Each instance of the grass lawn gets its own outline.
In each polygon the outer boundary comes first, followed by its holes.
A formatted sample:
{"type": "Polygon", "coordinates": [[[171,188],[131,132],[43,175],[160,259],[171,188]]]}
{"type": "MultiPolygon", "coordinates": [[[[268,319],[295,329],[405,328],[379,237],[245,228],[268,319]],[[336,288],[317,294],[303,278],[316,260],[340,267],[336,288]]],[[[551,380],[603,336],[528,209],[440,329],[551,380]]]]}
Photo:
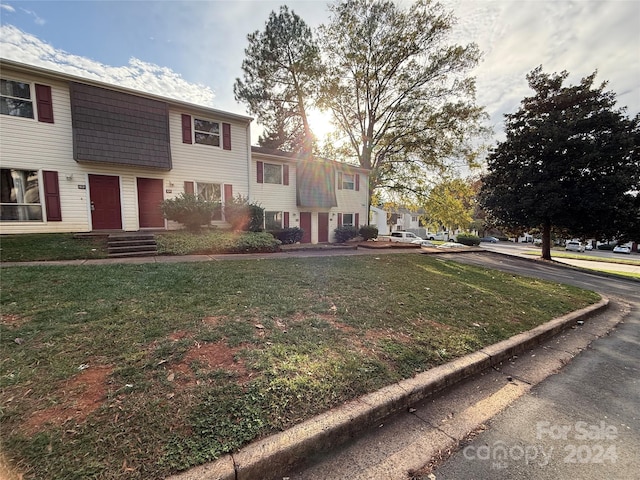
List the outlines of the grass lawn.
{"type": "Polygon", "coordinates": [[[106,237],[94,237],[74,238],[72,233],[62,234],[34,234],[0,235],[0,261],[6,262],[83,259],[102,258],[107,258],[107,242],[106,237]]]}
{"type": "Polygon", "coordinates": [[[424,255],[400,254],[383,256],[300,258],[176,264],[10,267],[2,268],[0,379],[2,450],[5,459],[28,479],[157,478],[215,458],[257,438],[288,427],[343,402],[498,341],[599,300],[599,295],[571,287],[458,264],[424,255]]]}

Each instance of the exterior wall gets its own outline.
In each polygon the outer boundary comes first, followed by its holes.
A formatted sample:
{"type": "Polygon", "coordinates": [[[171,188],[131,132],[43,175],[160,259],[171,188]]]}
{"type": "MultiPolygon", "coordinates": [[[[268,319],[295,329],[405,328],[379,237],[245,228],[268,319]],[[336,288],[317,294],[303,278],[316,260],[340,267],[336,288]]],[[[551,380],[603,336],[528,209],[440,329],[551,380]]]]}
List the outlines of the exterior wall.
{"type": "MultiPolygon", "coordinates": [[[[183,192],[185,181],[213,183],[220,183],[223,196],[225,184],[232,185],[234,195],[239,193],[245,196],[249,195],[249,132],[247,126],[250,120],[227,118],[218,112],[172,104],[168,99],[172,170],[166,171],[154,168],[111,164],[79,163],[74,160],[69,82],[39,73],[24,73],[3,65],[2,78],[26,82],[35,82],[51,87],[54,123],[38,122],[36,113],[34,120],[0,114],[0,162],[3,168],[39,171],[40,200],[43,212],[43,221],[0,221],[0,233],[88,232],[92,230],[90,201],[89,174],[119,176],[122,228],[125,232],[139,230],[137,177],[163,179],[164,199],[173,198],[183,192]],[[231,150],[206,145],[182,143],[181,114],[228,123],[231,125],[231,150]],[[47,221],[44,200],[43,170],[58,171],[58,176],[62,221],[47,221]]],[[[169,223],[168,228],[180,228],[179,224],[169,223]]]]}
{"type": "Polygon", "coordinates": [[[284,159],[279,160],[274,158],[257,154],[252,154],[251,169],[249,176],[251,183],[251,201],[257,203],[266,211],[274,211],[289,212],[289,227],[299,227],[300,223],[299,210],[296,204],[296,191],[297,187],[296,178],[296,166],[295,162],[291,162],[284,159]],[[289,185],[265,183],[259,183],[257,180],[257,165],[258,161],[266,163],[289,166],[289,185]]]}

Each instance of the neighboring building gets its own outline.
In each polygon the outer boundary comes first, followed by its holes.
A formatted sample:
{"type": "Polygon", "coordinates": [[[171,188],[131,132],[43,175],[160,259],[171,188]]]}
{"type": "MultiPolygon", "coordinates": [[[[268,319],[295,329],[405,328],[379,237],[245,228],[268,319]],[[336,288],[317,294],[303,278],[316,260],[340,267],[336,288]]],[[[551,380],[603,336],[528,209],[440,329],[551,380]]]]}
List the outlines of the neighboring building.
{"type": "Polygon", "coordinates": [[[277,228],[298,227],[305,231],[302,243],[322,243],[334,241],[333,232],[338,226],[349,225],[359,227],[367,223],[368,199],[368,170],[351,165],[319,158],[307,159],[300,155],[276,151],[254,146],[252,150],[251,185],[251,201],[258,203],[265,209],[265,228],[268,230],[277,228]]]}
{"type": "MultiPolygon", "coordinates": [[[[237,192],[249,196],[250,135],[248,130],[252,118],[122,88],[14,62],[1,60],[0,133],[1,191],[0,227],[2,233],[85,232],[96,230],[118,230],[161,229],[179,227],[164,219],[158,206],[159,202],[185,192],[193,192],[213,200],[225,201],[237,192]]],[[[221,211],[213,222],[224,224],[221,211]]]]}
{"type": "Polygon", "coordinates": [[[378,229],[378,235],[390,235],[389,225],[387,223],[387,212],[379,207],[370,206],[370,224],[378,229]]]}

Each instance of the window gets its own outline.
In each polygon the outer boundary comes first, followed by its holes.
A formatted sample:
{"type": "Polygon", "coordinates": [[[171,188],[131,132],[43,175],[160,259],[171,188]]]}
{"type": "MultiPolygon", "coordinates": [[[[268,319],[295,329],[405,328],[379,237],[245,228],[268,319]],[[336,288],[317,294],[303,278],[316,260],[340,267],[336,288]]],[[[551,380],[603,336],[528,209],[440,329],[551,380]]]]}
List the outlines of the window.
{"type": "Polygon", "coordinates": [[[30,84],[16,81],[0,79],[0,113],[4,115],[24,117],[25,118],[34,118],[34,108],[31,96],[31,88],[30,84]]]}
{"type": "Polygon", "coordinates": [[[209,145],[219,147],[221,143],[220,140],[220,124],[217,122],[208,121],[194,118],[195,143],[209,145]]]}
{"type": "Polygon", "coordinates": [[[284,228],[282,223],[283,217],[282,212],[276,211],[265,211],[264,215],[265,223],[265,230],[269,231],[270,230],[278,230],[284,228]]]}
{"type": "Polygon", "coordinates": [[[356,175],[343,173],[342,176],[342,189],[349,190],[354,190],[355,188],[355,176],[356,175]]]}
{"type": "Polygon", "coordinates": [[[345,226],[354,226],[354,219],[353,221],[354,215],[351,213],[344,213],[342,219],[342,225],[345,226]]]}
{"type": "Polygon", "coordinates": [[[196,195],[199,199],[203,199],[212,202],[218,203],[218,206],[213,213],[212,220],[222,220],[221,192],[221,188],[220,184],[206,183],[196,183],[196,195]]]}
{"type": "Polygon", "coordinates": [[[264,183],[278,184],[282,184],[282,165],[264,163],[263,170],[263,175],[264,183]]]}
{"type": "Polygon", "coordinates": [[[38,172],[31,170],[18,170],[1,168],[0,173],[0,220],[5,221],[42,221],[42,206],[40,202],[40,194],[38,172]]]}

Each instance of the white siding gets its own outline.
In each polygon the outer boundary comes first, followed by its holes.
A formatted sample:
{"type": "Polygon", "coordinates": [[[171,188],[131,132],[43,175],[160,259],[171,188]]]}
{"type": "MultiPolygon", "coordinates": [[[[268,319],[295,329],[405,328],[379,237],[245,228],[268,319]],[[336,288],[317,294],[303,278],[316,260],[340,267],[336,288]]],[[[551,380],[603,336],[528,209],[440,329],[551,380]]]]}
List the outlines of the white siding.
{"type": "Polygon", "coordinates": [[[296,168],[295,164],[289,164],[289,185],[264,183],[257,183],[257,162],[260,161],[267,163],[278,165],[283,165],[287,162],[279,162],[276,160],[260,157],[254,154],[252,159],[250,177],[252,183],[251,188],[251,201],[257,203],[266,211],[274,211],[289,212],[289,227],[299,227],[299,218],[296,197],[296,168]]]}

